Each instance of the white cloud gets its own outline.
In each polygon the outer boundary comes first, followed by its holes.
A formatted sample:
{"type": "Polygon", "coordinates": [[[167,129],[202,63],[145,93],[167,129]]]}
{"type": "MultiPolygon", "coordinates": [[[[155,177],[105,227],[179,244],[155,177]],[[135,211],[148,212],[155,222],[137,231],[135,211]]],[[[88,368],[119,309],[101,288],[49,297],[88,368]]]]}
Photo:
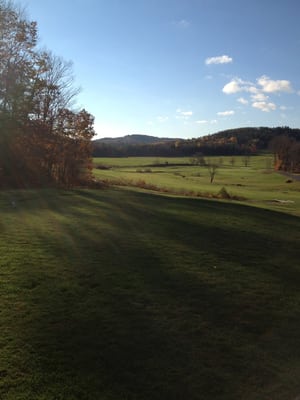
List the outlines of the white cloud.
{"type": "Polygon", "coordinates": [[[233,115],[236,113],[232,110],[227,110],[229,111],[219,112],[218,111],[217,115],[222,116],[228,116],[233,115]]]}
{"type": "Polygon", "coordinates": [[[254,102],[252,105],[252,107],[259,109],[264,112],[268,112],[276,110],[276,105],[274,103],[270,102],[268,103],[264,101],[257,101],[259,102],[254,102]]]}
{"type": "Polygon", "coordinates": [[[238,102],[244,105],[246,105],[250,102],[248,100],[242,97],[241,97],[237,99],[238,102]]]}
{"type": "MultiPolygon", "coordinates": [[[[222,90],[224,94],[235,94],[244,92],[249,94],[249,98],[241,97],[237,99],[238,102],[245,105],[251,102],[253,107],[260,110],[264,112],[268,112],[276,110],[277,108],[276,104],[269,99],[272,94],[277,94],[282,92],[287,93],[294,93],[291,82],[287,80],[271,80],[268,76],[264,75],[257,79],[255,84],[251,82],[242,80],[242,79],[237,77],[233,79],[224,86],[222,90]]],[[[300,90],[298,93],[300,96],[300,90]]]]}
{"type": "Polygon", "coordinates": [[[162,123],[166,122],[169,118],[166,116],[158,116],[157,119],[158,122],[162,123]]]}
{"type": "Polygon", "coordinates": [[[221,55],[223,56],[211,57],[206,59],[205,62],[206,65],[217,64],[223,64],[232,63],[233,61],[233,59],[227,55],[221,55]]]}
{"type": "Polygon", "coordinates": [[[291,82],[287,80],[272,80],[268,77],[267,76],[263,76],[257,79],[258,85],[262,86],[262,91],[266,93],[286,92],[289,93],[293,92],[292,85],[291,87],[291,82]]]}
{"type": "Polygon", "coordinates": [[[215,119],[213,120],[208,121],[210,120],[198,120],[194,122],[197,124],[216,124],[219,122],[215,119]]]}
{"type": "Polygon", "coordinates": [[[251,98],[254,102],[264,102],[268,100],[269,98],[270,97],[266,95],[263,93],[258,91],[257,93],[252,95],[251,98]]]}
{"type": "Polygon", "coordinates": [[[183,111],[182,110],[181,115],[186,116],[192,116],[193,114],[193,112],[191,111],[183,111]]]}
{"type": "Polygon", "coordinates": [[[246,86],[247,82],[245,82],[239,78],[235,78],[233,79],[223,87],[222,91],[226,94],[234,94],[243,91],[247,91],[246,86]]]}
{"type": "Polygon", "coordinates": [[[245,91],[250,93],[255,94],[260,93],[260,91],[257,87],[250,85],[245,87],[245,91]]]}
{"type": "Polygon", "coordinates": [[[193,115],[193,111],[184,111],[179,108],[176,111],[178,115],[176,115],[176,119],[183,119],[187,120],[188,119],[193,115]]]}
{"type": "Polygon", "coordinates": [[[224,94],[234,94],[240,92],[247,92],[253,94],[253,100],[264,101],[269,98],[263,94],[266,93],[271,93],[284,92],[289,93],[294,92],[290,81],[286,80],[273,80],[265,76],[263,76],[257,79],[257,85],[250,82],[244,81],[239,78],[235,78],[225,85],[222,90],[224,94]]]}

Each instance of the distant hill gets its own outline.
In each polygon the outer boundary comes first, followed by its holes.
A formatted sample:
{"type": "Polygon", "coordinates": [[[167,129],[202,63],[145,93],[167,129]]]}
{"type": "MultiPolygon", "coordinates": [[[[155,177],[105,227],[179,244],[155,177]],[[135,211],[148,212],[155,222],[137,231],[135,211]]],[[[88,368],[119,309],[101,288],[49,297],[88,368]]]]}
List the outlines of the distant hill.
{"type": "Polygon", "coordinates": [[[122,137],[112,138],[108,138],[110,137],[98,139],[93,141],[94,144],[106,144],[114,146],[125,145],[139,145],[150,144],[159,143],[176,140],[177,139],[165,138],[161,138],[153,136],[146,135],[140,134],[130,134],[132,135],[127,135],[122,137]]]}
{"type": "Polygon", "coordinates": [[[263,151],[269,150],[271,141],[278,136],[286,136],[293,141],[300,142],[300,129],[294,129],[287,127],[277,127],[273,128],[267,127],[245,127],[221,131],[213,134],[191,139],[181,139],[161,138],[153,136],[135,134],[117,138],[104,138],[93,141],[93,155],[96,157],[117,157],[140,156],[168,157],[177,156],[192,156],[199,152],[205,155],[232,155],[257,154],[263,151]]]}

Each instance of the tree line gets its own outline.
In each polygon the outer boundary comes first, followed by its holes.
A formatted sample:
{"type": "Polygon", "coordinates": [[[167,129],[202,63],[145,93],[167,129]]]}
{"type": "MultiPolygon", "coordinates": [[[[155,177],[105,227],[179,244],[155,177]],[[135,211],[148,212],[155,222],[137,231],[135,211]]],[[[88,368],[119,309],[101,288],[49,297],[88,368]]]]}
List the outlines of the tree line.
{"type": "Polygon", "coordinates": [[[0,186],[22,186],[47,184],[72,185],[89,178],[92,166],[91,159],[91,141],[95,133],[93,127],[94,117],[85,110],[75,110],[73,106],[78,90],[74,85],[72,64],[55,55],[50,51],[38,47],[38,34],[36,22],[30,21],[26,18],[25,13],[10,1],[0,0],[0,186]]]}
{"type": "Polygon", "coordinates": [[[276,163],[277,169],[296,171],[299,169],[300,159],[299,149],[300,137],[300,129],[294,129],[287,127],[249,127],[232,129],[201,137],[192,139],[180,139],[163,141],[155,143],[137,144],[129,144],[120,140],[114,144],[99,140],[93,142],[93,155],[96,157],[119,157],[140,156],[165,157],[169,156],[174,157],[192,157],[198,154],[205,156],[233,156],[238,155],[247,157],[268,151],[276,151],[276,163]],[[280,150],[283,145],[284,151],[280,150]]]}

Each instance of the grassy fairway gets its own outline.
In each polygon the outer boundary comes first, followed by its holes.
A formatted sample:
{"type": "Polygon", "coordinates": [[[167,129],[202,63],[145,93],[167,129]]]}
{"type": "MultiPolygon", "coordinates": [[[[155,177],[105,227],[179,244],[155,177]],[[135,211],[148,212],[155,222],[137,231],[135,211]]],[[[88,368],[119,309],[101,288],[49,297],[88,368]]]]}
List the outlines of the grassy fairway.
{"type": "Polygon", "coordinates": [[[0,396],[1,400],[172,400],[176,399],[231,400],[293,400],[300,392],[300,218],[286,214],[234,204],[187,198],[172,198],[129,191],[111,190],[38,191],[0,192],[0,396]]]}
{"type": "Polygon", "coordinates": [[[288,178],[272,170],[272,155],[267,155],[250,157],[248,166],[244,166],[244,157],[234,156],[234,165],[231,164],[232,157],[205,157],[208,162],[221,163],[217,171],[213,184],[211,184],[207,167],[191,166],[189,158],[148,158],[134,157],[128,158],[94,159],[95,165],[104,165],[111,168],[107,170],[94,169],[94,173],[97,178],[132,186],[149,187],[153,186],[157,190],[162,190],[184,195],[198,195],[203,196],[216,195],[224,187],[230,195],[245,198],[244,203],[264,208],[281,211],[300,216],[300,182],[296,180],[287,183],[288,178]],[[150,165],[158,163],[162,165],[154,167],[150,165]],[[179,165],[185,163],[187,165],[179,165]]]}

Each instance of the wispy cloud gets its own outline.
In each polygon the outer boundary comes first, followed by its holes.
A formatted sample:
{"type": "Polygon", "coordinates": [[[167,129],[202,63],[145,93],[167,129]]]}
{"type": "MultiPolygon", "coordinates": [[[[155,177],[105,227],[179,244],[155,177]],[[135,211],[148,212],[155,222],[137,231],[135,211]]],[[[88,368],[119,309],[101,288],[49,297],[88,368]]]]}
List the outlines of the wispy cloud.
{"type": "Polygon", "coordinates": [[[226,55],[222,55],[222,56],[211,57],[206,59],[205,62],[206,65],[217,64],[223,64],[232,63],[233,61],[233,60],[230,56],[226,55]]]}
{"type": "Polygon", "coordinates": [[[167,121],[168,121],[169,118],[166,116],[159,116],[156,118],[158,122],[163,123],[167,121]]]}
{"type": "Polygon", "coordinates": [[[191,24],[190,21],[189,21],[185,19],[180,19],[182,20],[174,21],[173,24],[177,27],[182,29],[186,29],[189,28],[191,24]]]}
{"type": "Polygon", "coordinates": [[[219,122],[215,119],[213,120],[198,120],[194,122],[197,124],[203,124],[201,125],[208,124],[216,124],[219,122]]]}
{"type": "Polygon", "coordinates": [[[246,105],[250,102],[248,100],[242,97],[241,97],[237,99],[238,102],[244,105],[246,105]]]}
{"type": "Polygon", "coordinates": [[[177,116],[176,114],[176,119],[183,119],[187,120],[188,119],[193,115],[193,111],[183,111],[183,110],[179,108],[176,110],[177,116]]]}
{"type": "Polygon", "coordinates": [[[267,101],[269,98],[270,97],[261,92],[258,92],[256,93],[252,95],[251,94],[251,98],[254,102],[256,101],[260,102],[267,101]]]}
{"type": "Polygon", "coordinates": [[[182,110],[181,115],[186,116],[192,116],[193,114],[193,112],[191,111],[183,111],[182,110]]]}
{"type": "Polygon", "coordinates": [[[222,116],[230,116],[235,114],[235,111],[231,110],[227,110],[229,111],[218,112],[217,115],[222,116]]]}

